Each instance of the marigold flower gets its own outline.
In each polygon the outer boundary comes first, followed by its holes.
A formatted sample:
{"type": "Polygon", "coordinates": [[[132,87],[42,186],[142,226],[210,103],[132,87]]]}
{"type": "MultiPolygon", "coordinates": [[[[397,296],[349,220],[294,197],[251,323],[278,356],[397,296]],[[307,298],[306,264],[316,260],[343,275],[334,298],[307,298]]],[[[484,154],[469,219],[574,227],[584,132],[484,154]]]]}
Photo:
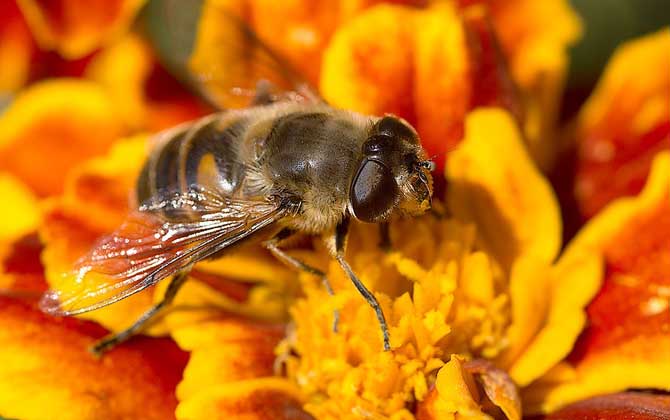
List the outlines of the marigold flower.
{"type": "MultiPolygon", "coordinates": [[[[260,51],[235,47],[238,34],[224,18],[231,10],[321,92],[332,105],[372,114],[396,113],[417,127],[426,148],[442,162],[434,177],[447,182],[445,190],[434,196],[435,211],[418,218],[391,220],[391,250],[382,250],[376,226],[354,222],[346,255],[354,271],[379,300],[390,328],[391,350],[385,353],[376,317],[320,241],[305,238],[286,251],[325,271],[336,292],[329,296],[319,277],[287,269],[252,242],[221,258],[197,263],[171,306],[143,334],[168,338],[136,337],[97,359],[85,350],[106,331],[122,331],[166,294],[167,281],[101,309],[61,320],[38,312],[35,300],[47,287],[70,293],[81,286],[70,268],[97,240],[121,224],[133,203],[135,183],[156,131],[208,113],[210,109],[175,82],[158,63],[150,43],[128,28],[143,0],[117,0],[84,7],[74,0],[53,3],[19,0],[22,12],[40,48],[52,49],[68,59],[79,57],[77,78],[54,78],[29,85],[0,114],[0,196],[8,198],[0,213],[0,415],[26,419],[43,417],[47,406],[56,418],[298,419],[363,418],[414,419],[506,418],[512,420],[562,409],[555,416],[577,417],[599,404],[621,406],[615,397],[563,406],[592,396],[634,388],[667,389],[668,347],[669,266],[670,156],[667,150],[669,71],[635,79],[629,63],[643,61],[667,67],[668,30],[625,46],[613,60],[600,85],[580,115],[576,137],[583,153],[578,197],[590,222],[563,247],[561,211],[550,182],[540,172],[555,159],[556,111],[567,63],[566,48],[580,35],[581,23],[565,1],[516,0],[392,1],[363,0],[274,2],[262,0],[204,2],[187,68],[199,75],[213,97],[229,95],[232,85],[251,90],[268,69],[253,61],[260,51]],[[602,166],[591,161],[605,137],[620,145],[624,157],[602,166]],[[606,176],[627,184],[603,200],[583,187],[606,176]],[[603,204],[643,179],[652,155],[654,164],[644,190],[637,197],[616,201],[596,215],[603,204]],[[624,87],[632,92],[630,110],[619,98],[624,87]],[[634,168],[634,176],[620,178],[621,162],[634,168]],[[632,154],[643,157],[628,163],[629,143],[642,143],[632,154]],[[334,311],[340,313],[337,331],[333,330],[334,311]]],[[[25,24],[0,29],[0,57],[17,55],[17,67],[0,69],[0,90],[13,91],[26,82],[31,41],[24,44],[25,24]]]]}

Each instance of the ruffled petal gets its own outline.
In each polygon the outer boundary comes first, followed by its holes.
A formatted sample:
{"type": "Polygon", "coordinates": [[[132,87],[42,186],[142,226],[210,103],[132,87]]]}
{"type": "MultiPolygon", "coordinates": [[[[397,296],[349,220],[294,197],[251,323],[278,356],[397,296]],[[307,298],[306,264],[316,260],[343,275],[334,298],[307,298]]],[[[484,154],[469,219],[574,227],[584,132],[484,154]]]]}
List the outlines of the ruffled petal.
{"type": "Polygon", "coordinates": [[[481,11],[463,16],[450,3],[442,2],[423,9],[384,5],[374,7],[360,14],[337,30],[324,53],[320,84],[322,94],[330,102],[339,107],[373,115],[392,113],[400,116],[416,126],[428,153],[434,156],[440,171],[446,154],[463,137],[465,117],[468,111],[479,106],[505,106],[521,118],[520,107],[514,95],[514,88],[503,58],[498,52],[495,35],[487,22],[487,15],[481,11]]]}

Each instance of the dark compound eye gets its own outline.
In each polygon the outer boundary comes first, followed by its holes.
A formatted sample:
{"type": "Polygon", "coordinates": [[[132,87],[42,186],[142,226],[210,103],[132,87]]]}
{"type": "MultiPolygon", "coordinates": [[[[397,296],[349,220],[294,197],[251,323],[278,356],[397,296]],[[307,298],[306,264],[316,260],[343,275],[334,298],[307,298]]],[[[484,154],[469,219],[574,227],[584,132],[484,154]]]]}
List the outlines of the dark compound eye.
{"type": "Polygon", "coordinates": [[[350,197],[352,209],[356,218],[365,222],[379,222],[395,204],[399,196],[400,192],[392,173],[383,165],[379,162],[374,160],[366,160],[359,170],[351,186],[350,197]]]}

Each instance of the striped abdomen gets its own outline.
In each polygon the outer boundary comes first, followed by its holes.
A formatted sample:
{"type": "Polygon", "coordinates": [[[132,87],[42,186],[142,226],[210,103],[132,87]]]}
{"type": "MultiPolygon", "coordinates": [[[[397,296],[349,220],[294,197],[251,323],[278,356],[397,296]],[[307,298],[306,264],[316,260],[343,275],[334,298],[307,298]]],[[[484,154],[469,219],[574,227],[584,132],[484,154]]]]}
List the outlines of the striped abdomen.
{"type": "Polygon", "coordinates": [[[229,196],[234,194],[240,188],[244,175],[244,165],[240,160],[238,151],[240,139],[248,124],[248,118],[238,114],[229,113],[224,115],[219,114],[204,118],[190,125],[167,132],[149,156],[137,182],[137,197],[140,204],[158,201],[176,192],[182,192],[195,185],[202,186],[229,196]]]}

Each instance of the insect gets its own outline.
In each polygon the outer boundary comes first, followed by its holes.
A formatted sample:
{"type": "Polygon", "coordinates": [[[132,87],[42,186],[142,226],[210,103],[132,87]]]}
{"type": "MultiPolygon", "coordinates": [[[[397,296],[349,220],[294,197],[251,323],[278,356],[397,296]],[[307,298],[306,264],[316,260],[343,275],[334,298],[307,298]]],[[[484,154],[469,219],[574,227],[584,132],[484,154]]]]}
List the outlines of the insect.
{"type": "MultiPolygon", "coordinates": [[[[118,230],[103,239],[76,264],[76,287],[46,292],[41,302],[42,309],[51,314],[74,315],[112,304],[167,278],[171,279],[163,300],[149,310],[128,329],[102,339],[92,350],[100,354],[139,331],[174,298],[195,263],[216,256],[249,239],[264,238],[262,244],[276,257],[287,265],[322,277],[328,293],[334,293],[324,273],[294,258],[281,249],[282,243],[295,234],[320,235],[325,239],[328,250],[375,312],[382,332],[384,350],[390,350],[389,333],[384,315],[375,297],[357,277],[345,259],[345,248],[351,219],[385,226],[390,217],[397,214],[418,215],[430,208],[432,194],[431,161],[427,159],[416,132],[406,121],[394,116],[367,116],[329,106],[294,76],[269,48],[263,45],[241,21],[230,18],[244,37],[247,52],[251,47],[260,54],[276,81],[261,84],[250,107],[236,110],[229,109],[161,133],[137,181],[136,198],[141,205],[118,230]],[[294,89],[276,92],[275,85],[287,79],[294,89]]],[[[334,326],[336,330],[338,313],[334,313],[334,326]]],[[[232,91],[225,86],[219,92],[232,91]]]]}

